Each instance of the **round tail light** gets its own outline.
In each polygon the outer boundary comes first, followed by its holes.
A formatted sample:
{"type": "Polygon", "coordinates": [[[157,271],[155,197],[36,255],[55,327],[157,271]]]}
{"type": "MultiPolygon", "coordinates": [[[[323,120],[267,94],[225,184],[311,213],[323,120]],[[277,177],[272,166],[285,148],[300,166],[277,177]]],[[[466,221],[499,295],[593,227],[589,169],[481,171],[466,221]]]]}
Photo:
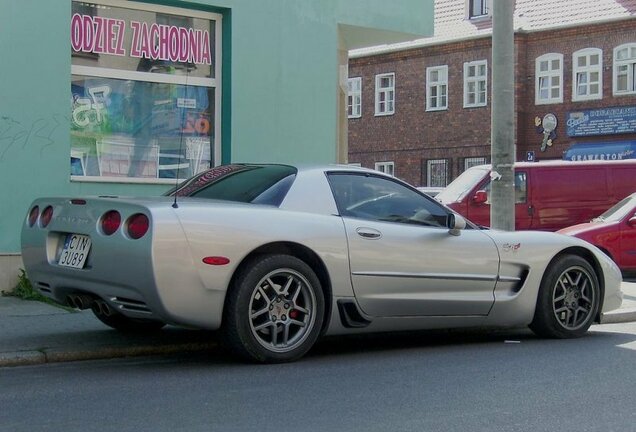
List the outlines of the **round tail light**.
{"type": "Polygon", "coordinates": [[[37,205],[33,207],[29,213],[28,218],[28,226],[32,228],[35,224],[39,215],[39,208],[37,205]]]}
{"type": "Polygon", "coordinates": [[[47,206],[43,211],[40,218],[40,223],[43,228],[47,227],[50,222],[52,218],[53,213],[53,209],[52,206],[47,206]]]}
{"type": "Polygon", "coordinates": [[[117,231],[121,224],[121,215],[116,210],[112,210],[107,212],[102,216],[101,223],[101,228],[102,232],[106,235],[111,235],[117,231]]]}
{"type": "Polygon", "coordinates": [[[143,214],[139,213],[133,215],[128,219],[127,228],[127,232],[130,238],[134,239],[138,239],[144,236],[147,232],[149,228],[149,220],[147,216],[143,214]]]}

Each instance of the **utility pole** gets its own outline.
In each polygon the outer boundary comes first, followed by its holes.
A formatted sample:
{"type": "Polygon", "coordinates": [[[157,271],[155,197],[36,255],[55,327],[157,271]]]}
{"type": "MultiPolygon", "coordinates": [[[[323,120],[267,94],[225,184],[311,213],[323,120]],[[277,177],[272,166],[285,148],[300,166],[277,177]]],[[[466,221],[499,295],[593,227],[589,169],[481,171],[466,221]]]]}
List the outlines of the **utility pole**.
{"type": "Polygon", "coordinates": [[[515,211],[514,164],[516,155],[515,142],[515,108],[514,101],[515,97],[514,78],[514,34],[513,19],[515,4],[515,0],[497,0],[491,1],[493,20],[492,53],[492,103],[491,126],[491,152],[492,166],[490,199],[491,205],[490,227],[496,229],[515,231],[515,211]]]}

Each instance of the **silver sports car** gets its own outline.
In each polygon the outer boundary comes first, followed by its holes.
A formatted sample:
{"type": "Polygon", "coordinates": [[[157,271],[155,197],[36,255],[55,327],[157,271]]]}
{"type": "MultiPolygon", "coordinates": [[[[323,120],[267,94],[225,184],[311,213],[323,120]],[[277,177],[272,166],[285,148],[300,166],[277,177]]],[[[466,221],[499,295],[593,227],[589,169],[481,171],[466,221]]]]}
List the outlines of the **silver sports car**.
{"type": "Polygon", "coordinates": [[[592,323],[621,304],[620,273],[615,264],[596,248],[576,238],[546,232],[503,232],[479,229],[433,199],[397,179],[375,171],[346,166],[298,167],[286,165],[236,164],[213,168],[184,182],[163,197],[145,198],[101,197],[39,198],[29,208],[22,230],[22,254],[28,276],[39,291],[54,300],[79,308],[89,308],[107,325],[120,330],[151,330],[169,324],[220,330],[229,347],[242,357],[261,362],[280,362],[298,359],[310,349],[320,335],[350,333],[477,326],[499,327],[528,326],[540,336],[556,338],[581,337],[592,323]]]}

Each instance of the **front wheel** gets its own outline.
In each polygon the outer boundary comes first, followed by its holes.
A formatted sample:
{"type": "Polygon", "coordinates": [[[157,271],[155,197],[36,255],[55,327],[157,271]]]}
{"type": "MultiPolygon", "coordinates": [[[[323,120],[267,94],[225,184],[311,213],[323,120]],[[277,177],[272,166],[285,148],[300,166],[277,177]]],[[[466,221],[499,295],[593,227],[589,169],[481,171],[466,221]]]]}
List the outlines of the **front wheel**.
{"type": "Polygon", "coordinates": [[[228,345],[233,352],[246,359],[261,362],[283,362],[296,360],[301,357],[313,346],[319,335],[322,325],[324,313],[324,297],[320,282],[312,269],[300,259],[285,255],[267,255],[250,262],[238,275],[228,294],[224,315],[223,334],[228,345]]]}
{"type": "Polygon", "coordinates": [[[600,289],[597,275],[589,263],[583,258],[573,255],[567,255],[557,259],[545,273],[539,291],[534,318],[530,326],[531,330],[540,336],[552,338],[572,338],[582,336],[589,328],[598,312],[600,301],[600,289]]]}

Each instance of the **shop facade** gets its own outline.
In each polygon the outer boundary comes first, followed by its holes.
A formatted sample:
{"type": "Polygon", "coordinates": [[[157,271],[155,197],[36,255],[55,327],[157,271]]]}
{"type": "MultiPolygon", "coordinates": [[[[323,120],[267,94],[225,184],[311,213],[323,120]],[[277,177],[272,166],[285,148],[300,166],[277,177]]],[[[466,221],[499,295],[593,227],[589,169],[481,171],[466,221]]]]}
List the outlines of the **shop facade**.
{"type": "Polygon", "coordinates": [[[231,162],[338,162],[347,157],[346,93],[348,50],[357,48],[414,39],[432,33],[433,1],[402,0],[388,5],[379,0],[290,1],[276,0],[127,1],[121,0],[26,2],[0,0],[0,26],[3,30],[0,51],[5,67],[0,85],[0,189],[4,198],[0,211],[0,289],[10,288],[20,268],[20,230],[29,204],[36,196],[119,195],[159,195],[180,180],[214,165],[231,162]]]}

